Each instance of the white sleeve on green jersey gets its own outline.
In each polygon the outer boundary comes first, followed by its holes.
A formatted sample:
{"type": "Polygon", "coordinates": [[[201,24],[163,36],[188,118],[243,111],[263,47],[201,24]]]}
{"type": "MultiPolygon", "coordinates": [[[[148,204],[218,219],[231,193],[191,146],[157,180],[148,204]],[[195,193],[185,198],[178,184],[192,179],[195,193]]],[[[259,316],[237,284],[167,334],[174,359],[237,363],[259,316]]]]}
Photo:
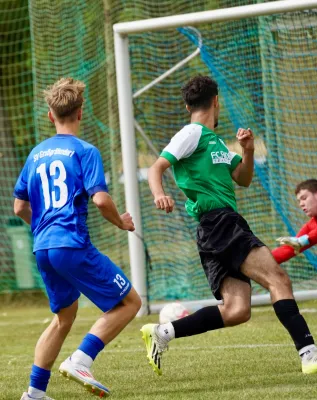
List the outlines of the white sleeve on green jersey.
{"type": "Polygon", "coordinates": [[[230,163],[230,171],[233,172],[233,171],[242,160],[242,157],[235,152],[229,150],[229,149],[226,145],[224,141],[220,138],[219,137],[219,141],[225,146],[228,151],[228,156],[230,163]]]}
{"type": "Polygon", "coordinates": [[[233,172],[238,165],[242,160],[242,157],[238,154],[234,152],[230,151],[229,152],[230,164],[230,168],[229,168],[231,173],[233,172]]]}
{"type": "Polygon", "coordinates": [[[202,131],[201,125],[191,124],[187,125],[176,134],[172,138],[169,144],[163,149],[161,156],[165,157],[168,153],[173,156],[171,159],[167,156],[166,158],[173,164],[173,163],[181,159],[186,158],[192,155],[197,148],[201,137],[202,131]]]}

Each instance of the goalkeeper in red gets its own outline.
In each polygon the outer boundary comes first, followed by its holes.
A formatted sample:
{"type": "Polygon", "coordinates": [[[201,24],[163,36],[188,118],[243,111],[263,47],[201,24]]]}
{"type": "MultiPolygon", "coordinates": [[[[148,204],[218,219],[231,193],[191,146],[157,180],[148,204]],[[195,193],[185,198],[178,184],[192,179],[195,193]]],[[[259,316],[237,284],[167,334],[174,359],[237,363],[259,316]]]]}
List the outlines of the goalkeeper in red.
{"type": "Polygon", "coordinates": [[[294,299],[290,280],[287,274],[273,258],[271,252],[260,239],[253,234],[247,222],[237,211],[233,180],[240,186],[248,187],[252,182],[254,163],[254,138],[251,129],[239,129],[236,136],[242,148],[242,157],[228,149],[224,142],[214,131],[218,124],[219,113],[218,84],[207,76],[195,76],[181,90],[191,121],[174,136],[149,171],[148,178],[156,207],[168,213],[173,211],[174,203],[173,199],[165,193],[162,184],[162,177],[165,170],[172,166],[176,183],[187,197],[186,206],[187,213],[198,221],[197,244],[203,268],[211,290],[216,298],[223,301],[221,305],[205,307],[186,317],[166,324],[147,324],[141,329],[146,346],[148,359],[155,372],[161,374],[161,357],[171,339],[201,334],[205,332],[241,324],[249,320],[251,313],[251,291],[250,278],[269,290],[275,314],[289,333],[299,354],[303,373],[317,373],[317,349],[305,320],[301,314],[294,299]]]}
{"type": "Polygon", "coordinates": [[[307,216],[311,218],[306,224],[304,224],[295,237],[281,237],[276,240],[281,244],[281,247],[277,248],[272,251],[272,254],[276,261],[280,264],[287,261],[291,258],[316,244],[317,244],[317,179],[309,179],[298,184],[295,190],[295,193],[300,207],[307,216]]]}

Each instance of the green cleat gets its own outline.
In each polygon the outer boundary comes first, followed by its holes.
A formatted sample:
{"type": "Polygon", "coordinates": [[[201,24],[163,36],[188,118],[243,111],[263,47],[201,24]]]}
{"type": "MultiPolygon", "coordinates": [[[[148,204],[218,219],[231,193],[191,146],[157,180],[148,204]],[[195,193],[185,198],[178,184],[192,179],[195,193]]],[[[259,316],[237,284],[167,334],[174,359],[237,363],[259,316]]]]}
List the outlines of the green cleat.
{"type": "Polygon", "coordinates": [[[168,342],[162,338],[158,335],[157,330],[158,324],[145,324],[141,329],[142,335],[142,339],[144,340],[146,347],[148,360],[153,369],[158,375],[162,375],[161,363],[162,353],[168,349],[168,342]]]}

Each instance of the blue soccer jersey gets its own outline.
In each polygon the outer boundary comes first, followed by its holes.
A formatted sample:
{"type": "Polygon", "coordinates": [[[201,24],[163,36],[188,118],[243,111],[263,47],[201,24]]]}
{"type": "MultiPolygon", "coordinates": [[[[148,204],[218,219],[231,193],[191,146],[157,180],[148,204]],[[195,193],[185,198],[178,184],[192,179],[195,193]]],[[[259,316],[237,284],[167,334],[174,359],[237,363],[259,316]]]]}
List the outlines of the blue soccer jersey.
{"type": "Polygon", "coordinates": [[[14,197],[30,202],[32,210],[32,221],[31,226],[34,237],[34,252],[38,250],[63,247],[78,248],[84,248],[90,244],[90,239],[86,222],[88,210],[88,201],[90,196],[101,191],[108,192],[100,153],[96,147],[72,135],[58,134],[53,137],[42,142],[32,150],[17,181],[14,191],[14,197]]]}

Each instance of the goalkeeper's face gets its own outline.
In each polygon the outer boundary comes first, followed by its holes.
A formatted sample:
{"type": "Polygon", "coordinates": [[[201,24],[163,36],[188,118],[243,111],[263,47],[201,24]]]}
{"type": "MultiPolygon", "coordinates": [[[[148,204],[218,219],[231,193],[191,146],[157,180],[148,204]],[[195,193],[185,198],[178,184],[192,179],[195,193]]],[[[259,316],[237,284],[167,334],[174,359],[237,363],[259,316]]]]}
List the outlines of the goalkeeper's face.
{"type": "Polygon", "coordinates": [[[306,189],[302,189],[297,195],[297,199],[300,207],[305,213],[307,216],[312,217],[317,217],[317,193],[313,193],[310,191],[306,189]]]}

